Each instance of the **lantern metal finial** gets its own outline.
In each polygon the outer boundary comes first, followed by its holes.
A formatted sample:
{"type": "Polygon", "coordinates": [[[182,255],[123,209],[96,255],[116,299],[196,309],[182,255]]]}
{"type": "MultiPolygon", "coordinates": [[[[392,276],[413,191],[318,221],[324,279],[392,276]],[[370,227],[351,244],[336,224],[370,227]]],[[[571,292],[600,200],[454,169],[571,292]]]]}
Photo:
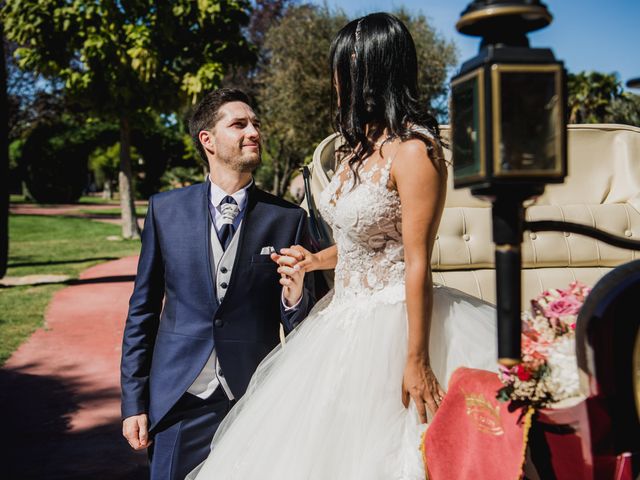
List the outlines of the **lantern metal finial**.
{"type": "Polygon", "coordinates": [[[476,0],[469,5],[466,10],[462,12],[461,17],[455,26],[460,33],[473,36],[485,36],[495,33],[508,39],[509,35],[504,34],[512,32],[522,35],[545,27],[551,23],[552,17],[545,4],[537,0],[522,1],[512,0],[476,0]]]}

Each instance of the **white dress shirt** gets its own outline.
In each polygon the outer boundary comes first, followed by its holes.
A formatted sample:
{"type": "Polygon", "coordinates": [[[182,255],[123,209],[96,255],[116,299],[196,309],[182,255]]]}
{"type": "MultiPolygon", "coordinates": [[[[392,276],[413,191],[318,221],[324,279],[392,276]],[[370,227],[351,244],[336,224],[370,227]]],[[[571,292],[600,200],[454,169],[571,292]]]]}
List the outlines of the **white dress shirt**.
{"type": "Polygon", "coordinates": [[[245,210],[248,199],[248,189],[253,185],[253,179],[246,186],[232,194],[229,194],[213,182],[210,177],[210,200],[214,207],[214,217],[213,221],[216,235],[223,224],[223,220],[220,207],[221,203],[225,196],[231,196],[236,202],[239,208],[239,212],[233,223],[236,231],[237,231],[244,215],[245,210]]]}

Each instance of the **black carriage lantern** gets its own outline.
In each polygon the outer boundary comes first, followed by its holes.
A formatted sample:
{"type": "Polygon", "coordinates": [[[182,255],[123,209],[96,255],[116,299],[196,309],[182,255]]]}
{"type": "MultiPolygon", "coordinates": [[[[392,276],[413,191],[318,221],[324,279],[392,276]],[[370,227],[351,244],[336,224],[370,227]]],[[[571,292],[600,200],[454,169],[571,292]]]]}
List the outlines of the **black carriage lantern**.
{"type": "Polygon", "coordinates": [[[542,194],[547,183],[562,183],[567,173],[566,132],[566,75],[563,63],[557,60],[550,49],[530,48],[527,34],[550,24],[552,17],[546,6],[537,0],[476,0],[466,8],[456,26],[460,33],[482,37],[479,54],[463,64],[460,71],[451,81],[451,136],[454,183],[455,188],[469,187],[474,195],[491,198],[493,205],[493,238],[496,245],[496,266],[499,362],[512,366],[520,360],[520,289],[521,245],[524,219],[523,200],[542,194]]]}
{"type": "Polygon", "coordinates": [[[492,195],[493,191],[516,185],[519,191],[528,190],[530,196],[540,192],[539,184],[562,183],[566,174],[566,85],[563,63],[556,60],[550,49],[530,48],[526,33],[548,26],[552,18],[545,5],[537,1],[489,0],[481,1],[475,0],[463,13],[456,26],[462,34],[482,36],[482,41],[479,54],[463,64],[460,73],[452,79],[451,87],[452,93],[451,116],[454,172],[455,187],[471,187],[474,194],[492,195]]]}

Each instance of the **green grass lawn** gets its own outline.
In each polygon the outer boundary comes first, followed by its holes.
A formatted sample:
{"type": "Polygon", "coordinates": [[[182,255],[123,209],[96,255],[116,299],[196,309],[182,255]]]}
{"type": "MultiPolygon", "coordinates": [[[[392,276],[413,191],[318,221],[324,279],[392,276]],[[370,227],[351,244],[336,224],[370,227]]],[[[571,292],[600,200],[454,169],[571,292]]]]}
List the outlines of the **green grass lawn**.
{"type": "MultiPolygon", "coordinates": [[[[83,196],[75,203],[86,205],[100,205],[111,204],[115,207],[119,206],[119,201],[117,198],[109,199],[105,199],[100,196],[83,196]]],[[[28,201],[24,195],[14,194],[10,194],[10,203],[20,204],[23,203],[33,203],[33,201],[28,201]]]]}
{"type": "MultiPolygon", "coordinates": [[[[85,269],[98,263],[139,253],[140,242],[123,240],[111,241],[106,238],[120,236],[120,226],[83,219],[46,216],[11,215],[9,220],[10,230],[10,246],[7,276],[20,276],[36,274],[61,274],[76,277],[85,269]]],[[[14,350],[37,328],[43,325],[43,317],[45,309],[54,293],[65,285],[24,286],[0,288],[0,365],[2,365],[14,350]]]]}
{"type": "MultiPolygon", "coordinates": [[[[83,196],[76,202],[80,204],[92,205],[99,204],[97,205],[112,204],[115,206],[119,205],[118,200],[108,199],[103,199],[102,197],[90,196],[83,196]]],[[[33,200],[27,200],[24,195],[12,194],[10,196],[10,203],[15,204],[30,203],[34,203],[33,200]]]]}
{"type": "MultiPolygon", "coordinates": [[[[79,212],[90,215],[94,216],[115,217],[119,217],[121,213],[121,209],[119,208],[101,209],[91,209],[83,208],[79,209],[79,212]]],[[[147,211],[147,207],[140,207],[139,205],[136,209],[136,215],[141,217],[145,216],[147,211]]]]}

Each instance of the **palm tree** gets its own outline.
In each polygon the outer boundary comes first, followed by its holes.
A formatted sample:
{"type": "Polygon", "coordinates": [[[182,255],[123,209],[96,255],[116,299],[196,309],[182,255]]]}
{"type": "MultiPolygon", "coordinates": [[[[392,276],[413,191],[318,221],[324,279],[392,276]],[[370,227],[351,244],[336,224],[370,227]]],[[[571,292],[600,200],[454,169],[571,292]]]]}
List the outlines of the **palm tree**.
{"type": "Polygon", "coordinates": [[[568,74],[568,95],[569,123],[604,123],[609,113],[610,106],[613,101],[622,97],[622,86],[616,74],[606,74],[598,72],[581,72],[577,74],[568,74]]]}

